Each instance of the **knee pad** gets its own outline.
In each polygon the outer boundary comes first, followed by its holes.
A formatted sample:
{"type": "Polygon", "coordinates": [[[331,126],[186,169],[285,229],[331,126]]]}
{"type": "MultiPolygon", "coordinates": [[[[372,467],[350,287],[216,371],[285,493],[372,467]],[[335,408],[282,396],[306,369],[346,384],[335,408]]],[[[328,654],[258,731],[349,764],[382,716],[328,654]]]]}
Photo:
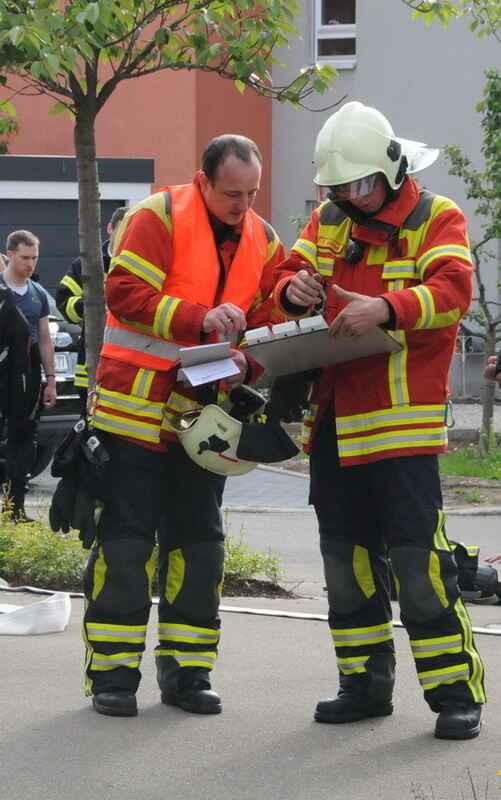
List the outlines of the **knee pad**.
{"type": "Polygon", "coordinates": [[[368,550],[358,545],[354,545],[350,543],[322,538],[319,543],[324,563],[324,571],[327,587],[330,608],[337,614],[343,615],[355,613],[366,604],[371,597],[376,593],[376,588],[368,550]]]}
{"type": "Polygon", "coordinates": [[[393,547],[389,552],[390,562],[395,578],[401,611],[408,619],[418,621],[431,619],[443,613],[460,595],[457,583],[457,570],[451,553],[447,551],[437,551],[413,546],[393,547]]]}
{"type": "Polygon", "coordinates": [[[151,603],[151,589],[155,568],[155,560],[152,543],[140,538],[126,538],[107,541],[92,551],[84,575],[84,591],[88,600],[93,602],[97,608],[108,613],[122,615],[133,615],[151,603]]]}
{"type": "Polygon", "coordinates": [[[168,603],[181,615],[198,621],[211,620],[217,615],[224,573],[224,554],[225,550],[223,541],[193,543],[169,552],[162,562],[159,575],[160,589],[168,603]]]}

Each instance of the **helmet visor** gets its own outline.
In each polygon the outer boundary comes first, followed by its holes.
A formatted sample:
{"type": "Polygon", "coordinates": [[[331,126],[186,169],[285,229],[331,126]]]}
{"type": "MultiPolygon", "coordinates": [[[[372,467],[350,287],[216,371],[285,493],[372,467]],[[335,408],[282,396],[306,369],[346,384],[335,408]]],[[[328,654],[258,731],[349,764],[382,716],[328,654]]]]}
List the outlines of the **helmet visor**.
{"type": "Polygon", "coordinates": [[[318,189],[323,190],[323,197],[318,197],[319,200],[328,198],[335,202],[338,201],[347,201],[359,198],[368,195],[374,190],[381,174],[377,172],[355,181],[328,187],[318,187],[318,189]]]}

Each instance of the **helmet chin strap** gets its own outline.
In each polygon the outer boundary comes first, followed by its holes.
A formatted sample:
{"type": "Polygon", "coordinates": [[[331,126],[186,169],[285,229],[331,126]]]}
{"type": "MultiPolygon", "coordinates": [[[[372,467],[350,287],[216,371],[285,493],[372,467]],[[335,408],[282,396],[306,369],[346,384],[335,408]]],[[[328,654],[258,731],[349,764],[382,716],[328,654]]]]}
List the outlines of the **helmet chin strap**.
{"type": "MultiPolygon", "coordinates": [[[[377,214],[389,203],[396,199],[399,195],[399,189],[393,189],[387,186],[385,199],[381,207],[376,212],[369,214],[363,212],[348,201],[335,201],[329,196],[330,200],[358,225],[381,232],[387,235],[388,241],[399,230],[398,226],[391,225],[380,220],[376,219],[377,214]]],[[[345,259],[349,264],[354,265],[362,259],[367,246],[367,242],[351,236],[347,245],[345,259]]]]}

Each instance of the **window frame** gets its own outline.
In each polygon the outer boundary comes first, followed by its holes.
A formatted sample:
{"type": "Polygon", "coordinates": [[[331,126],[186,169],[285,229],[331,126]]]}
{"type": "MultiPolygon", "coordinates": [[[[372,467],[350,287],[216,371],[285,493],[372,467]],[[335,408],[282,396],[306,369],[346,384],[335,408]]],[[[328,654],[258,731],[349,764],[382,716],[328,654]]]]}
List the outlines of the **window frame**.
{"type": "MultiPolygon", "coordinates": [[[[314,40],[313,44],[314,50],[314,63],[327,64],[338,69],[354,69],[356,66],[356,52],[351,55],[344,55],[324,56],[319,54],[319,42],[337,39],[354,39],[356,44],[356,23],[350,24],[322,25],[322,13],[324,0],[314,0],[314,40]]],[[[356,13],[356,0],[352,0],[354,4],[356,13]]]]}

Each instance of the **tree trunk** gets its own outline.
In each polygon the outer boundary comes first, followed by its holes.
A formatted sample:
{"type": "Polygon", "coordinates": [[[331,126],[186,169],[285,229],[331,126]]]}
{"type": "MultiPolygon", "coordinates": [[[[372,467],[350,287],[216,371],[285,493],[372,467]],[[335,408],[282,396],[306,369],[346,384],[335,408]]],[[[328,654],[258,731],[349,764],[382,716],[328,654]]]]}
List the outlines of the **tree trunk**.
{"type": "Polygon", "coordinates": [[[101,247],[99,185],[94,126],[96,113],[92,107],[83,106],[78,108],[74,132],[79,197],[78,202],[78,222],[84,304],[84,313],[86,344],[86,356],[88,375],[88,387],[90,392],[94,386],[96,369],[102,345],[105,319],[105,308],[102,252],[101,247]]]}
{"type": "MultiPolygon", "coordinates": [[[[496,385],[494,381],[490,380],[484,380],[482,408],[482,420],[480,441],[481,445],[481,452],[484,456],[488,455],[492,444],[492,439],[491,435],[493,427],[494,401],[496,385]]],[[[495,332],[490,331],[486,340],[485,357],[485,365],[487,363],[489,356],[494,355],[496,347],[496,341],[495,332]]]]}

